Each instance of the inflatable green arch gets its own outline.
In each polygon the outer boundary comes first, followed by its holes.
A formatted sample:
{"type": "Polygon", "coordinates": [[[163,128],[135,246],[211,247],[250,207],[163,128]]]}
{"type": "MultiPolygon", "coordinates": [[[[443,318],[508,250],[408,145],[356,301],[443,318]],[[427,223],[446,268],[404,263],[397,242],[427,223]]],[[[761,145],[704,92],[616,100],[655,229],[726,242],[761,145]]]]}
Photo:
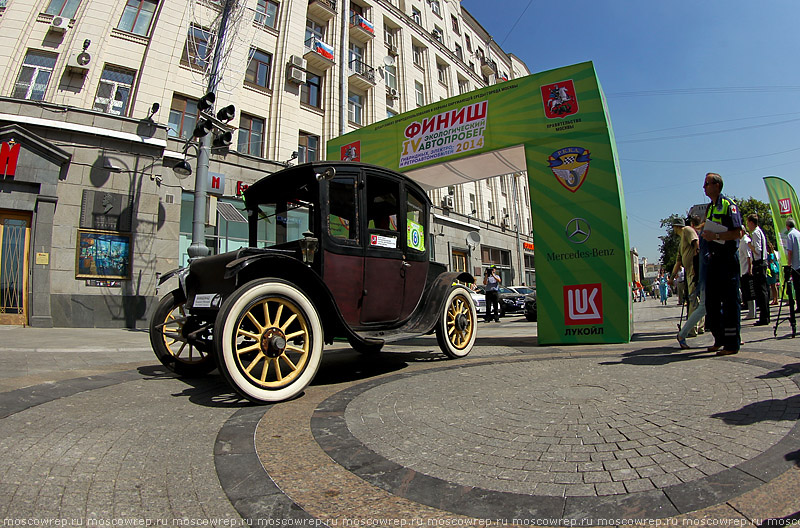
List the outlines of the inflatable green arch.
{"type": "Polygon", "coordinates": [[[425,106],[328,141],[326,158],[360,161],[402,171],[428,190],[527,170],[533,219],[536,260],[538,315],[538,340],[540,344],[614,343],[628,342],[633,332],[632,302],[630,293],[631,265],[625,207],[614,139],[605,101],[591,61],[515,79],[425,106]]]}

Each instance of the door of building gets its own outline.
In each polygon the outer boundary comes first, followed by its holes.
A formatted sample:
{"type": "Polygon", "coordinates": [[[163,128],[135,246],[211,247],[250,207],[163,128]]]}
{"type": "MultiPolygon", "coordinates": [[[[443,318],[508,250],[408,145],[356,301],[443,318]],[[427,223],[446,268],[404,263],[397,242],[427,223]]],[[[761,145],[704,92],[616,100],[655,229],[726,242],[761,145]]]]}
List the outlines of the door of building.
{"type": "Polygon", "coordinates": [[[27,325],[27,296],[28,286],[27,282],[31,217],[29,213],[4,210],[0,210],[0,324],[7,325],[27,325]]]}

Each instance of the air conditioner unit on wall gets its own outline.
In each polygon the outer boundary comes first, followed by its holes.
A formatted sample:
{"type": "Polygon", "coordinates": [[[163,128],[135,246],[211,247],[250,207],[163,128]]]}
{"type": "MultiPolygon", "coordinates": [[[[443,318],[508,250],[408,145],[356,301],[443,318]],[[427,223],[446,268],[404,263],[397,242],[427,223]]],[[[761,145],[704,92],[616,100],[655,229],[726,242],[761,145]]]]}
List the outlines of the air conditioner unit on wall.
{"type": "Polygon", "coordinates": [[[307,61],[303,57],[295,55],[291,55],[289,61],[291,66],[305,70],[307,66],[307,61]]]}
{"type": "Polygon", "coordinates": [[[50,30],[53,31],[62,33],[68,29],[70,20],[69,18],[58,16],[54,16],[50,24],[50,30]]]}
{"type": "Polygon", "coordinates": [[[398,50],[397,46],[393,44],[389,44],[388,46],[388,50],[391,55],[397,56],[398,54],[398,50]]]}
{"type": "Polygon", "coordinates": [[[449,195],[447,195],[443,197],[442,202],[442,206],[443,208],[452,209],[454,208],[454,203],[453,196],[449,195]]]}
{"type": "Polygon", "coordinates": [[[77,52],[70,55],[67,67],[68,70],[76,72],[84,72],[88,71],[91,60],[91,55],[85,51],[77,52]]]}
{"type": "Polygon", "coordinates": [[[288,73],[287,78],[288,81],[297,84],[302,84],[306,82],[306,72],[296,67],[291,66],[288,73]]]}
{"type": "Polygon", "coordinates": [[[397,99],[399,96],[397,89],[386,86],[386,92],[389,97],[393,99],[397,99]]]}

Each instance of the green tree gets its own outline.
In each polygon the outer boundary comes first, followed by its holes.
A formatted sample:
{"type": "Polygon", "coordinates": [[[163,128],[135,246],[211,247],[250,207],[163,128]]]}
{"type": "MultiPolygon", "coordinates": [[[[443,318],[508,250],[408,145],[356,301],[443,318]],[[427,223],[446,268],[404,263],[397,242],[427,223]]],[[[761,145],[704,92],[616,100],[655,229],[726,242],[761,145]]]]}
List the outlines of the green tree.
{"type": "Polygon", "coordinates": [[[680,238],[674,231],[672,226],[675,220],[684,218],[684,216],[679,214],[673,214],[666,218],[661,220],[659,225],[663,228],[666,227],[666,234],[658,238],[662,241],[660,248],[662,268],[667,272],[671,272],[679,253],[680,243],[680,238]]]}
{"type": "Polygon", "coordinates": [[[746,228],[746,220],[748,215],[754,213],[758,215],[759,221],[759,225],[774,248],[776,246],[776,237],[771,213],[771,209],[769,204],[752,197],[744,199],[736,198],[732,197],[739,207],[744,227],[746,228]]]}

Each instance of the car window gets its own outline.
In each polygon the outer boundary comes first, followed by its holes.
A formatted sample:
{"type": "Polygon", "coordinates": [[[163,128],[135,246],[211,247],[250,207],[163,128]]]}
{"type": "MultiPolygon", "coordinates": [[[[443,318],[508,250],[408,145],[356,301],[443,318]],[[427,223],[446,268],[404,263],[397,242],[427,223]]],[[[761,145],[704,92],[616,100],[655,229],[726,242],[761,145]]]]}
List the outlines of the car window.
{"type": "Polygon", "coordinates": [[[533,292],[534,291],[530,288],[526,287],[515,287],[514,290],[518,293],[525,295],[533,292]]]}
{"type": "Polygon", "coordinates": [[[358,242],[357,186],[355,176],[335,177],[329,184],[329,201],[328,230],[330,235],[335,238],[358,242]]]}
{"type": "Polygon", "coordinates": [[[508,293],[512,294],[516,293],[515,292],[505,287],[500,287],[498,291],[500,292],[498,293],[503,293],[508,294],[508,293]]]}
{"type": "Polygon", "coordinates": [[[407,222],[407,248],[414,251],[425,252],[426,220],[424,213],[425,209],[422,201],[410,191],[407,194],[407,210],[406,214],[407,222]]]}
{"type": "Polygon", "coordinates": [[[367,197],[366,206],[367,224],[370,235],[368,242],[370,246],[391,249],[400,249],[398,242],[398,225],[400,201],[400,187],[398,182],[393,181],[373,175],[368,175],[367,184],[367,197]]]}

